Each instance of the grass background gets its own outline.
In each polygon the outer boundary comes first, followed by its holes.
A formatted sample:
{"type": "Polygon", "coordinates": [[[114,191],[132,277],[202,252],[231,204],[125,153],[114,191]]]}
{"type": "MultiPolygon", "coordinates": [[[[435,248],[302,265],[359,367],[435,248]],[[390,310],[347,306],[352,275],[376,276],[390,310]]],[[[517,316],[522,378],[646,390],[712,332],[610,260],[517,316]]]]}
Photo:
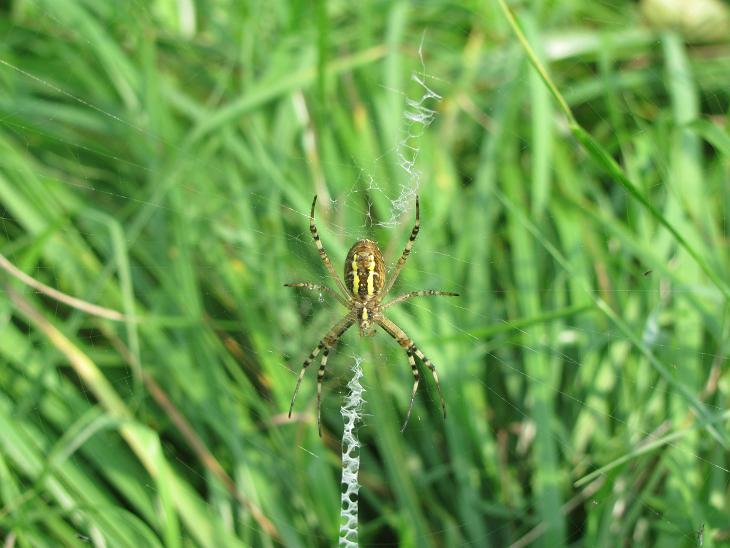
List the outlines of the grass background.
{"type": "Polygon", "coordinates": [[[728,218],[730,182],[728,3],[696,1],[691,14],[673,2],[512,2],[520,27],[513,26],[499,2],[306,2],[18,0],[2,3],[0,58],[0,251],[17,269],[66,294],[125,314],[116,322],[69,307],[4,273],[0,313],[0,530],[5,546],[331,546],[338,536],[341,406],[354,359],[363,358],[366,405],[362,439],[360,538],[362,545],[443,546],[642,546],[718,546],[730,541],[730,433],[728,429],[728,218]],[[281,287],[288,281],[329,282],[306,228],[309,205],[317,193],[319,231],[338,271],[353,240],[375,237],[393,264],[412,226],[415,187],[421,196],[422,234],[395,290],[430,288],[460,291],[460,299],[425,299],[401,305],[390,314],[438,366],[450,416],[444,423],[429,374],[424,377],[409,428],[400,435],[412,381],[405,355],[386,334],[361,340],[355,330],[345,336],[330,358],[323,405],[324,439],[315,432],[315,366],[304,381],[291,422],[285,418],[300,363],[343,312],[335,301],[281,287]],[[443,98],[422,103],[438,113],[429,127],[409,118],[406,99],[419,100],[424,92],[414,73],[443,98]],[[416,160],[417,179],[403,171],[401,154],[416,160]]]}

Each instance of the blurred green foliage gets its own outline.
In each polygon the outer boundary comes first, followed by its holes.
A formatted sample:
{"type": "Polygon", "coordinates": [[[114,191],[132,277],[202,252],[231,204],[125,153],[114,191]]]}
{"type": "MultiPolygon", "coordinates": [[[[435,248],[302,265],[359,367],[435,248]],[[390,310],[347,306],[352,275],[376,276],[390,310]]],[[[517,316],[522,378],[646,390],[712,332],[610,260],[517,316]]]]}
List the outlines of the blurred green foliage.
{"type": "MultiPolygon", "coordinates": [[[[308,2],[17,0],[3,3],[0,16],[0,251],[13,265],[51,289],[124,314],[124,321],[108,320],[61,303],[41,286],[29,287],[3,271],[0,323],[0,534],[6,546],[332,546],[338,532],[341,417],[338,413],[354,357],[364,358],[366,405],[361,437],[360,539],[363,545],[442,546],[720,546],[730,541],[728,244],[730,44],[719,34],[702,33],[666,2],[513,2],[514,28],[498,2],[308,2]],[[314,418],[315,366],[307,373],[292,421],[285,416],[301,361],[345,310],[329,298],[283,288],[283,282],[306,281],[331,285],[308,233],[309,203],[318,194],[318,229],[338,272],[348,246],[361,237],[375,238],[393,265],[412,227],[414,192],[420,193],[422,232],[395,290],[436,289],[460,291],[460,299],[426,299],[405,303],[390,313],[437,365],[450,414],[444,422],[427,370],[408,429],[399,433],[413,382],[405,354],[385,333],[363,340],[351,329],[329,359],[323,406],[324,439],[318,437],[314,418]],[[437,114],[430,126],[408,114],[419,100],[437,114]]],[[[715,29],[727,21],[727,2],[711,4],[715,29]]]]}

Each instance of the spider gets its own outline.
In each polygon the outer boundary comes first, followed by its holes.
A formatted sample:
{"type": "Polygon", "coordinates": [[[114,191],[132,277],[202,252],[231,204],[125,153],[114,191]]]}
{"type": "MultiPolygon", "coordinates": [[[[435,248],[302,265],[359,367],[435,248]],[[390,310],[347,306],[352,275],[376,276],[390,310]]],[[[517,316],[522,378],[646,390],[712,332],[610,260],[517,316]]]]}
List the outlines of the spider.
{"type": "Polygon", "coordinates": [[[330,350],[340,338],[354,323],[358,323],[361,336],[374,335],[374,324],[378,324],[383,330],[396,340],[406,353],[414,379],[408,410],[401,432],[405,430],[411,414],[420,378],[414,356],[418,357],[431,371],[440,397],[444,418],[446,414],[445,402],[435,367],[404,331],[382,314],[386,309],[413,297],[428,296],[458,296],[458,293],[433,290],[412,291],[401,295],[384,304],[380,303],[391,289],[407,260],[420,229],[420,216],[419,199],[416,195],[416,220],[410,236],[391,276],[386,281],[385,266],[382,254],[376,242],[365,239],[359,240],[349,249],[344,266],[344,281],[338,277],[330,260],[320,240],[314,219],[314,212],[317,199],[315,194],[310,213],[310,230],[321,259],[329,273],[334,278],[341,293],[323,285],[306,282],[283,284],[287,286],[327,292],[348,309],[348,313],[330,329],[303,363],[296,384],[289,411],[290,419],[298,391],[306,370],[321,351],[322,356],[317,378],[317,420],[319,435],[322,436],[320,412],[321,400],[321,386],[330,350]]]}

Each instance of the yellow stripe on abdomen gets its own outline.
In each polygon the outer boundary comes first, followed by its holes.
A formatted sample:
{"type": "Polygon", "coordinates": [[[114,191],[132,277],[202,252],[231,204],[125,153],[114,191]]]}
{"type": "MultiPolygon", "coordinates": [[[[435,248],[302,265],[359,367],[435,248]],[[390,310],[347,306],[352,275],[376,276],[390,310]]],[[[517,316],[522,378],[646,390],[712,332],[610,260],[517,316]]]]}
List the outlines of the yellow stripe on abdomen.
{"type": "Polygon", "coordinates": [[[352,260],[351,267],[353,274],[353,279],[352,292],[354,296],[358,296],[359,292],[359,281],[360,281],[358,273],[357,256],[356,252],[352,260]]]}
{"type": "Polygon", "coordinates": [[[368,269],[367,288],[367,292],[368,296],[372,296],[374,293],[375,259],[372,253],[369,257],[369,261],[367,269],[368,269]]]}

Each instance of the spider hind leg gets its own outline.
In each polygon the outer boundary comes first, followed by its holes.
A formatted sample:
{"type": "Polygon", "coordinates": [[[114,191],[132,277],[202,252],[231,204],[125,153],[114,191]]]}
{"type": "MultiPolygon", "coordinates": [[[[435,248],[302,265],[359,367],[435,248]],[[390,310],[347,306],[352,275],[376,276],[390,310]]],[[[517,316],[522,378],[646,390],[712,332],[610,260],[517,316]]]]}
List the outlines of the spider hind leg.
{"type": "Polygon", "coordinates": [[[322,436],[320,417],[321,384],[330,349],[334,346],[339,339],[355,321],[354,317],[349,314],[332,327],[332,328],[322,339],[304,362],[300,371],[290,405],[288,417],[291,418],[294,404],[297,395],[303,378],[307,368],[322,351],[323,354],[321,364],[318,373],[317,417],[320,437],[322,436]]]}
{"type": "Polygon", "coordinates": [[[402,433],[405,431],[411,415],[415,397],[418,387],[420,379],[420,374],[417,368],[413,353],[409,350],[406,350],[407,355],[414,379],[414,382],[410,399],[409,405],[404,423],[400,431],[402,433]]]}
{"type": "Polygon", "coordinates": [[[317,380],[317,421],[318,431],[320,438],[322,437],[321,416],[321,395],[322,383],[330,349],[325,347],[322,357],[320,367],[318,371],[317,380]]]}
{"type": "Polygon", "coordinates": [[[445,399],[442,392],[437,372],[435,366],[423,353],[400,327],[390,320],[381,316],[376,320],[379,325],[404,348],[408,356],[411,367],[414,372],[414,386],[412,390],[411,399],[405,423],[401,432],[405,429],[410,416],[415,395],[420,377],[416,375],[417,370],[414,366],[415,362],[413,355],[417,356],[431,372],[439,395],[444,418],[447,416],[446,412],[445,399]]]}

